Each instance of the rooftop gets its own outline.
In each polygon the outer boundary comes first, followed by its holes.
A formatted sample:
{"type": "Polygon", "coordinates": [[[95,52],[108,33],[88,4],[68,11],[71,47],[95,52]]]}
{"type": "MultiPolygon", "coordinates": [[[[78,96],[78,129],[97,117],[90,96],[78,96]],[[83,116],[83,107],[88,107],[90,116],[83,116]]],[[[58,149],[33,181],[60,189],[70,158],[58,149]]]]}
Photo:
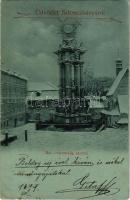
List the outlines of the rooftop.
{"type": "Polygon", "coordinates": [[[18,72],[14,72],[8,69],[1,69],[1,73],[5,73],[11,76],[12,76],[25,80],[29,80],[27,78],[22,75],[17,73],[18,72]]]}
{"type": "Polygon", "coordinates": [[[44,82],[29,82],[28,85],[28,91],[31,91],[29,92],[34,91],[58,91],[58,87],[53,84],[49,82],[50,83],[46,82],[42,81],[44,82]]]}
{"type": "Polygon", "coordinates": [[[107,94],[107,96],[109,96],[113,95],[119,85],[120,82],[127,71],[129,69],[126,67],[122,69],[119,73],[112,85],[109,90],[107,94]]]}
{"type": "Polygon", "coordinates": [[[129,106],[128,99],[128,95],[118,95],[118,100],[120,113],[123,114],[128,114],[129,110],[128,104],[129,106]]]}

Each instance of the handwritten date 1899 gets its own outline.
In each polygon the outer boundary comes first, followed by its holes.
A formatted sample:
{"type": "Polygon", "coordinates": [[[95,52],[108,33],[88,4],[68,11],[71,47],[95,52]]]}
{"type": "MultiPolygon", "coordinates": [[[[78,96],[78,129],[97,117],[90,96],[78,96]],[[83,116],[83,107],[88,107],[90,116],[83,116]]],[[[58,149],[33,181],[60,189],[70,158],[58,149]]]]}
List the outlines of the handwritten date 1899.
{"type": "Polygon", "coordinates": [[[18,190],[19,188],[19,192],[21,192],[21,195],[26,195],[30,192],[36,192],[34,191],[38,190],[39,184],[25,184],[27,183],[19,185],[18,190]]]}

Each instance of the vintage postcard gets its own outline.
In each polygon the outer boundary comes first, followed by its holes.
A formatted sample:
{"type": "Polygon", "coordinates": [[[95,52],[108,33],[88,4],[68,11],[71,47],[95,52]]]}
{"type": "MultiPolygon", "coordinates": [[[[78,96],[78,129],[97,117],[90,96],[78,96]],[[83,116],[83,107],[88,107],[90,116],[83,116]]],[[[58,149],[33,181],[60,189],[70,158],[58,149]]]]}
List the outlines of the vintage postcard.
{"type": "Polygon", "coordinates": [[[128,129],[129,102],[128,91],[129,69],[129,37],[128,0],[2,0],[1,4],[2,22],[2,34],[1,73],[1,122],[0,145],[0,199],[77,199],[108,200],[124,200],[128,199],[129,178],[128,129]]]}

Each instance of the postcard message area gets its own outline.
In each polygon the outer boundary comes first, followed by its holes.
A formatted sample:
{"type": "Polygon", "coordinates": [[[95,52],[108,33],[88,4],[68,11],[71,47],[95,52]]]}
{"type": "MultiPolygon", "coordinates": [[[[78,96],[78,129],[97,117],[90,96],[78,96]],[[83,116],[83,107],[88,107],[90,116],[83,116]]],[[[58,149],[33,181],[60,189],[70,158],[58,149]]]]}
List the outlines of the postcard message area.
{"type": "MultiPolygon", "coordinates": [[[[60,152],[62,153],[48,151],[44,152],[37,152],[33,153],[25,152],[18,153],[12,151],[10,155],[12,158],[9,166],[9,160],[2,157],[1,172],[1,179],[2,183],[1,188],[3,197],[8,198],[34,198],[38,199],[49,198],[75,198],[84,199],[91,198],[98,199],[96,198],[105,199],[122,198],[127,193],[128,187],[122,187],[123,183],[127,185],[128,179],[125,169],[128,164],[126,154],[99,152],[100,153],[94,152],[60,152]],[[7,188],[10,188],[7,195],[7,188]],[[2,170],[4,174],[2,177],[2,170]]],[[[6,152],[3,156],[8,157],[6,152]]]]}

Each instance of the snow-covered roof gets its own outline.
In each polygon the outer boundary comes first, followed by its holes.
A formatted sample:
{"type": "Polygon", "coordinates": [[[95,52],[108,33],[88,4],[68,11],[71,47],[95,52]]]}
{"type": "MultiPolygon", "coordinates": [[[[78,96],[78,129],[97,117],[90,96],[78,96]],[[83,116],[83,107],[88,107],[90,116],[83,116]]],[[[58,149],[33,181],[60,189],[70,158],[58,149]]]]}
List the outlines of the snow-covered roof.
{"type": "Polygon", "coordinates": [[[28,91],[49,91],[58,90],[58,86],[57,88],[54,84],[46,82],[29,82],[28,85],[28,91]]]}
{"type": "Polygon", "coordinates": [[[118,95],[118,99],[119,109],[121,114],[128,114],[129,110],[128,104],[129,106],[128,101],[128,95],[118,95]]]}
{"type": "Polygon", "coordinates": [[[104,104],[101,102],[97,100],[90,100],[89,107],[92,108],[104,108],[104,104]]]}
{"type": "Polygon", "coordinates": [[[128,118],[123,118],[125,117],[122,118],[116,123],[121,124],[128,124],[128,118]]]}
{"type": "Polygon", "coordinates": [[[120,82],[127,71],[129,69],[126,67],[124,67],[119,73],[112,85],[109,90],[107,94],[107,96],[109,96],[113,95],[119,85],[120,82]]]}
{"type": "Polygon", "coordinates": [[[40,94],[40,96],[37,96],[35,91],[33,92],[29,92],[28,95],[27,99],[31,101],[39,101],[53,99],[51,100],[58,99],[59,99],[59,92],[55,90],[51,91],[53,90],[49,91],[42,91],[40,94]]]}
{"type": "Polygon", "coordinates": [[[106,115],[117,116],[121,115],[120,114],[118,107],[115,108],[111,110],[106,110],[104,109],[100,112],[106,115]]]}
{"type": "Polygon", "coordinates": [[[28,80],[27,77],[23,76],[24,75],[19,74],[16,72],[12,71],[9,69],[1,69],[1,72],[6,74],[10,76],[13,76],[17,78],[22,79],[27,81],[28,80]]]}

